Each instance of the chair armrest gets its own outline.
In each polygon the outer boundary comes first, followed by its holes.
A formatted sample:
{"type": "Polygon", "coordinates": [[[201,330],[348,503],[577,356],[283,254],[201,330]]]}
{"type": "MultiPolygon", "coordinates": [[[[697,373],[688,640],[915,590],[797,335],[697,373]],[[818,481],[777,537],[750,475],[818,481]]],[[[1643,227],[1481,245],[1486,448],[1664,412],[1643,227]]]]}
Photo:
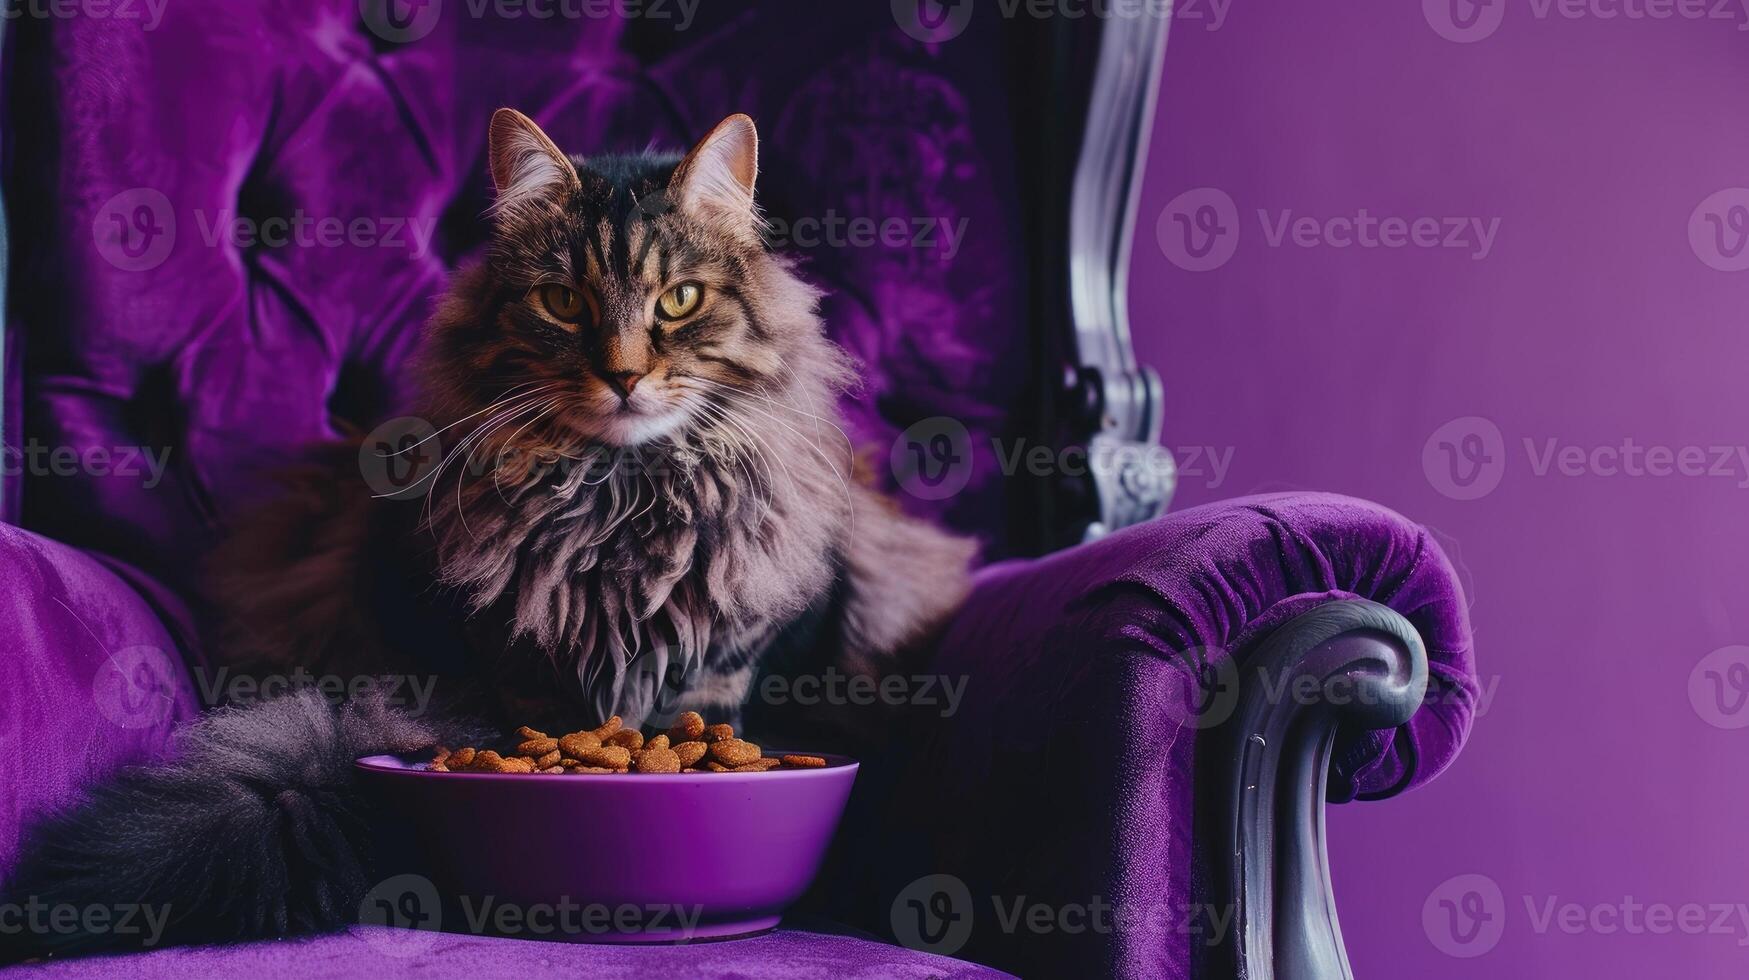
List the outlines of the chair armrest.
{"type": "MultiPolygon", "coordinates": [[[[861,849],[864,916],[939,953],[941,935],[959,941],[958,955],[1029,974],[1189,975],[1232,944],[1238,910],[1220,911],[1223,873],[1207,802],[1232,791],[1237,763],[1211,766],[1210,750],[1237,725],[1266,725],[1270,707],[1293,693],[1248,675],[1247,657],[1281,643],[1282,628],[1332,603],[1376,603],[1383,622],[1403,624],[1367,657],[1404,702],[1389,711],[1334,716],[1360,722],[1349,727],[1333,724],[1324,745],[1331,800],[1386,797],[1430,779],[1451,761],[1467,736],[1476,691],[1465,602],[1454,570],[1426,531],[1381,506],[1328,494],[1281,494],[1236,500],[1183,511],[1036,561],[1003,564],[984,570],[926,670],[962,692],[951,707],[916,707],[890,756],[865,769],[850,840],[881,842],[861,849]],[[958,910],[966,902],[964,934],[941,931],[926,912],[958,910]],[[1426,700],[1414,710],[1416,659],[1424,649],[1426,700]],[[942,883],[956,900],[917,901],[917,892],[942,883]]],[[[1320,677],[1349,671],[1355,656],[1290,646],[1276,661],[1320,677]]],[[[1292,863],[1278,862],[1272,871],[1292,875],[1292,863]]],[[[1329,631],[1330,640],[1366,630],[1329,631]]]]}
{"type": "Polygon", "coordinates": [[[0,745],[6,745],[9,762],[0,783],[0,880],[12,870],[21,830],[43,812],[68,801],[78,788],[119,766],[165,752],[174,724],[197,713],[194,687],[184,663],[176,609],[169,599],[137,572],[8,524],[0,524],[0,634],[8,638],[0,662],[0,745]]]}
{"type": "Polygon", "coordinates": [[[1199,950],[1198,975],[1233,975],[1255,980],[1328,980],[1352,977],[1339,929],[1328,867],[1324,812],[1334,742],[1339,730],[1374,732],[1402,727],[1423,707],[1428,678],[1427,657],[1418,631],[1389,607],[1361,599],[1333,599],[1289,620],[1227,662],[1234,669],[1208,700],[1221,706],[1199,747],[1196,834],[1206,890],[1200,909],[1233,910],[1216,941],[1199,950]]]}

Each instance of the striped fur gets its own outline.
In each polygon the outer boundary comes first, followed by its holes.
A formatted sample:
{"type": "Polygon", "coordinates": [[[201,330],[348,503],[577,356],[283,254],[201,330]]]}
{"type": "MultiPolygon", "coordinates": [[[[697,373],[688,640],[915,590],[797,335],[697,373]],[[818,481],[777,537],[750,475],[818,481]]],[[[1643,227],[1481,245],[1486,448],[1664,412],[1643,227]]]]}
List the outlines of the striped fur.
{"type": "MultiPolygon", "coordinates": [[[[855,375],[848,357],[827,339],[816,312],[820,295],[762,243],[753,199],[757,138],[747,117],[730,117],[686,156],[563,157],[532,121],[505,110],[493,122],[491,163],[501,196],[486,262],[459,274],[432,323],[423,356],[424,418],[458,423],[443,432],[451,451],[425,487],[423,526],[432,581],[461,598],[470,648],[520,700],[547,699],[596,717],[617,713],[634,723],[697,705],[721,713],[740,704],[766,640],[842,583],[839,647],[851,668],[872,674],[939,623],[963,596],[972,546],[905,517],[853,477],[853,453],[834,406],[855,375]],[[552,317],[538,295],[551,282],[587,292],[592,313],[580,325],[552,317]],[[699,283],[705,298],[689,315],[668,321],[656,316],[657,297],[680,282],[699,283]],[[627,397],[614,376],[639,378],[627,397]]],[[[299,560],[292,588],[271,544],[335,539],[319,529],[359,519],[346,505],[309,530],[281,517],[271,541],[246,531],[231,552],[228,581],[256,645],[301,663],[317,648],[343,660],[380,643],[384,625],[357,623],[357,608],[308,593],[357,586],[374,557],[355,535],[299,560]],[[347,609],[347,623],[292,614],[310,608],[347,609]]]]}

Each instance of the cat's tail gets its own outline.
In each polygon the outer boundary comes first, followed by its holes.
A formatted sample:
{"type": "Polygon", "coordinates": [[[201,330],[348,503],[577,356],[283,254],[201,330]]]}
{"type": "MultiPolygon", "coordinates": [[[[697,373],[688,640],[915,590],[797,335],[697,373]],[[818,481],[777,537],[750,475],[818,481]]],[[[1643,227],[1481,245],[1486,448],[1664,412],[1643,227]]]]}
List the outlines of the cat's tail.
{"type": "Polygon", "coordinates": [[[52,953],[271,937],[338,928],[355,920],[360,902],[372,883],[374,830],[370,807],[356,784],[354,760],[368,754],[412,752],[475,734],[455,724],[391,705],[374,693],[334,706],[317,690],[307,689],[261,704],[212,712],[179,733],[174,759],[124,771],[28,830],[17,869],[0,892],[0,908],[17,911],[13,928],[0,929],[0,963],[52,953]]]}

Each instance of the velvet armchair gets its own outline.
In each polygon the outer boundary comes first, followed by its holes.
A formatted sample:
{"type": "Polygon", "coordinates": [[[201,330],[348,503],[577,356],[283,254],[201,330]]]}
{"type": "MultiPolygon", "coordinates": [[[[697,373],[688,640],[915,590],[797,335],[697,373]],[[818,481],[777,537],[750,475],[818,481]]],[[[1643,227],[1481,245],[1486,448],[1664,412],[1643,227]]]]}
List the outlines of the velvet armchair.
{"type": "Polygon", "coordinates": [[[990,562],[923,670],[952,700],[916,697],[864,769],[830,866],[797,916],[773,934],[734,942],[654,949],[609,948],[451,935],[411,964],[368,928],[293,941],[38,964],[50,976],[247,971],[291,975],[528,975],[544,967],[585,975],[1152,976],[1332,977],[1348,974],[1322,843],[1324,803],[1382,799],[1428,781],[1452,761],[1468,733],[1475,682],[1465,601],[1452,567],[1424,528],[1366,501],[1312,493],[1251,497],[1166,515],[1174,471],[1161,442],[1160,380],[1132,355],[1124,296],[1138,177],[1165,52],[1165,19],[1006,18],[962,4],[657,4],[536,19],[535,6],[399,0],[231,3],[190,0],[116,16],[24,17],[4,24],[5,450],[0,730],[13,765],[0,780],[0,878],[30,820],[111,770],[167,752],[173,726],[223,699],[207,657],[200,560],[302,445],[390,419],[408,392],[408,356],[446,274],[482,247],[485,119],[499,105],[519,106],[571,151],[684,144],[728,112],[751,112],[764,134],[761,195],[778,241],[827,292],[825,320],[867,372],[845,409],[880,478],[914,511],[980,537],[990,562]],[[1015,449],[1040,446],[1057,465],[1014,468],[1015,449]]]}

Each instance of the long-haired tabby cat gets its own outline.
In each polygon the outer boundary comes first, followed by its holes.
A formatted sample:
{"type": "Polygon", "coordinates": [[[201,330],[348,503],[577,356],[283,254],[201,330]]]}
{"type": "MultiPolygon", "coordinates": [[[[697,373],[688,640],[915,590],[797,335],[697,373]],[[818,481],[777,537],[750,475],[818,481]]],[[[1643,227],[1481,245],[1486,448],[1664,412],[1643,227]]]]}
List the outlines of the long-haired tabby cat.
{"type": "MultiPolygon", "coordinates": [[[[846,674],[891,672],[963,599],[972,545],[908,518],[857,480],[834,405],[854,372],[816,317],[818,293],[765,245],[754,199],[758,136],[747,116],[730,116],[685,155],[567,157],[529,118],[506,108],[493,116],[488,143],[494,230],[486,260],[456,276],[425,337],[423,405],[448,453],[415,486],[417,501],[373,498],[359,475],[359,447],[337,448],[282,501],[237,532],[220,559],[234,630],[218,653],[250,668],[339,674],[414,673],[460,677],[486,696],[463,701],[477,717],[586,726],[618,713],[632,726],[688,709],[732,719],[772,646],[828,651],[846,674]]],[[[83,906],[157,901],[171,909],[166,941],[204,941],[330,928],[350,920],[370,882],[367,813],[350,791],[350,761],[363,753],[415,750],[456,734],[455,723],[364,698],[337,709],[310,693],[217,713],[185,732],[174,762],[125,773],[34,829],[8,893],[83,906]]],[[[37,938],[50,948],[103,945],[126,937],[71,934],[37,938]]]]}

